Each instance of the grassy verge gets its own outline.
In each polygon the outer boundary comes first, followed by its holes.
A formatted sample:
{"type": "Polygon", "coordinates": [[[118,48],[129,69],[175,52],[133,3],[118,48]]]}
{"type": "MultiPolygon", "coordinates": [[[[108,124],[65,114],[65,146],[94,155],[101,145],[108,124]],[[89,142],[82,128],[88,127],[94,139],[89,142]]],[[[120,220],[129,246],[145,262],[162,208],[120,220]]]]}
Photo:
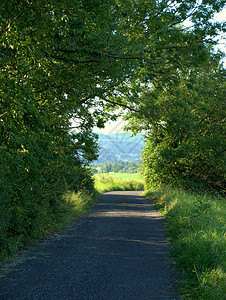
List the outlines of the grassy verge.
{"type": "Polygon", "coordinates": [[[100,193],[96,191],[91,194],[89,192],[85,191],[81,191],[77,193],[73,191],[68,191],[68,192],[64,194],[63,199],[64,200],[62,204],[59,208],[58,217],[53,224],[53,230],[57,230],[62,228],[67,225],[72,223],[73,222],[91,208],[97,199],[99,197],[100,193]]]}
{"type": "Polygon", "coordinates": [[[30,234],[25,236],[23,233],[11,237],[5,240],[4,244],[1,245],[0,250],[0,263],[8,259],[14,255],[18,250],[25,249],[36,243],[39,240],[47,236],[48,234],[61,229],[67,225],[73,223],[76,219],[82,215],[93,205],[100,194],[96,191],[92,193],[85,191],[80,192],[76,193],[72,191],[68,191],[68,192],[64,194],[62,198],[57,204],[49,213],[45,218],[40,219],[39,226],[36,231],[31,232],[30,234]]]}
{"type": "Polygon", "coordinates": [[[95,188],[101,193],[103,193],[109,191],[126,190],[124,191],[135,190],[142,190],[144,189],[144,185],[143,181],[139,175],[139,174],[116,173],[110,172],[111,173],[99,174],[95,174],[95,188]]]}
{"type": "Polygon", "coordinates": [[[202,196],[195,194],[190,194],[181,190],[174,190],[169,187],[163,189],[145,192],[145,196],[153,200],[156,206],[165,217],[166,224],[172,244],[171,253],[176,263],[177,267],[181,272],[182,281],[179,287],[184,299],[225,299],[226,279],[226,268],[225,251],[226,247],[225,232],[225,228],[226,207],[225,200],[220,197],[202,196]]]}

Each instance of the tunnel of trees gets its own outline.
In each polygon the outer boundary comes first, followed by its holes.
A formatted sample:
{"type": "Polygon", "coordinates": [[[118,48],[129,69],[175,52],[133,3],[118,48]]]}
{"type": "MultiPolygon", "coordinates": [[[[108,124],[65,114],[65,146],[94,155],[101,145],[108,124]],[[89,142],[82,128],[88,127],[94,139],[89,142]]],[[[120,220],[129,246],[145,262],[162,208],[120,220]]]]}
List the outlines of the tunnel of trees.
{"type": "Polygon", "coordinates": [[[221,62],[223,54],[214,47],[220,33],[225,31],[225,25],[212,21],[214,14],[223,8],[225,1],[219,0],[148,0],[78,0],[74,1],[64,0],[2,0],[0,7],[0,60],[1,64],[0,79],[0,212],[0,244],[2,245],[10,238],[26,239],[27,236],[44,229],[55,216],[61,197],[68,189],[76,192],[82,190],[93,191],[93,180],[87,166],[98,157],[97,137],[92,131],[94,125],[102,129],[106,121],[118,118],[115,111],[122,110],[129,123],[127,127],[135,133],[145,131],[146,145],[143,155],[143,171],[147,186],[156,184],[175,183],[188,180],[201,181],[220,189],[224,188],[223,171],[224,149],[224,119],[225,71],[221,62]],[[45,216],[46,224],[40,222],[45,216]]]}

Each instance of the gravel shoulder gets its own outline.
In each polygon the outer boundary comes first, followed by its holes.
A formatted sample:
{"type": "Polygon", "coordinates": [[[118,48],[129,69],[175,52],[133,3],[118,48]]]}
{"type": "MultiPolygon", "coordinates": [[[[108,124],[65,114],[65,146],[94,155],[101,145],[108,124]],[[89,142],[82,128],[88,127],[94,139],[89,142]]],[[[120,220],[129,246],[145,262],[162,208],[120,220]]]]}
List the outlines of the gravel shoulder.
{"type": "Polygon", "coordinates": [[[0,299],[20,300],[41,299],[99,299],[178,299],[174,287],[177,281],[177,274],[169,258],[169,244],[167,240],[162,217],[154,208],[152,204],[138,192],[119,192],[110,192],[103,194],[97,202],[86,215],[66,229],[51,236],[40,244],[19,254],[9,262],[3,264],[0,270],[0,299]]]}

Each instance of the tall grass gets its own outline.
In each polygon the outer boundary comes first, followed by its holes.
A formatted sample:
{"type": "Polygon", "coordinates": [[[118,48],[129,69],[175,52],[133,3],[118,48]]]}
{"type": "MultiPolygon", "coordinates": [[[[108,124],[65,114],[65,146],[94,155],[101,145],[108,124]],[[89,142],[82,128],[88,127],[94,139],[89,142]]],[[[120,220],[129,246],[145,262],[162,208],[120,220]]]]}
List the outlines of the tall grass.
{"type": "Polygon", "coordinates": [[[172,244],[171,253],[176,263],[177,268],[181,271],[182,281],[179,287],[184,299],[225,299],[226,277],[226,266],[225,251],[226,247],[225,230],[226,205],[224,199],[219,196],[218,198],[213,196],[192,194],[181,190],[174,190],[169,187],[162,188],[164,189],[153,191],[148,191],[144,194],[155,202],[156,206],[164,216],[172,244]]]}
{"type": "Polygon", "coordinates": [[[110,172],[112,173],[100,174],[95,174],[95,187],[99,192],[103,193],[109,191],[113,191],[122,190],[120,191],[142,190],[144,189],[144,185],[143,181],[138,174],[117,173],[114,173],[110,172]]]}
{"type": "Polygon", "coordinates": [[[84,190],[76,193],[73,191],[67,191],[63,196],[63,201],[61,207],[59,207],[58,218],[57,217],[56,222],[54,225],[54,229],[59,229],[73,222],[79,217],[89,210],[92,205],[93,205],[100,194],[96,191],[95,190],[92,194],[88,191],[84,190]]]}

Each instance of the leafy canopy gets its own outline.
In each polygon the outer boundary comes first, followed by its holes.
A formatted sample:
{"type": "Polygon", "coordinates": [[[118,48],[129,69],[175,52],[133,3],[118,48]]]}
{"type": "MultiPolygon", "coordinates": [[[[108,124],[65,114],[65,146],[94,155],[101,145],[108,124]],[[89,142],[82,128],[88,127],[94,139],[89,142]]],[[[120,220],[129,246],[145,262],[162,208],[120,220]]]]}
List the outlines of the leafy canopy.
{"type": "MultiPolygon", "coordinates": [[[[55,217],[64,192],[69,189],[77,191],[83,189],[93,190],[93,185],[90,175],[85,166],[97,157],[98,148],[95,135],[91,132],[94,125],[102,127],[106,121],[117,117],[115,111],[120,107],[131,112],[129,116],[133,125],[138,122],[140,126],[133,126],[134,131],[144,128],[154,135],[154,139],[147,142],[156,143],[160,130],[166,137],[158,137],[165,143],[183,143],[186,138],[190,148],[187,152],[192,153],[191,149],[204,149],[204,144],[208,142],[207,136],[211,136],[210,158],[215,160],[215,143],[221,139],[221,112],[214,103],[215,96],[222,100],[222,93],[216,92],[216,82],[221,79],[220,71],[202,71],[202,66],[211,62],[213,39],[222,28],[222,24],[214,24],[210,20],[214,13],[219,11],[223,8],[225,1],[167,0],[158,1],[130,0],[79,0],[75,1],[63,0],[2,0],[0,8],[0,138],[0,163],[1,167],[0,182],[1,213],[0,244],[7,245],[6,240],[21,235],[20,241],[26,240],[26,236],[38,231],[42,232],[55,217]],[[189,119],[201,122],[198,126],[189,125],[189,119]],[[200,130],[205,138],[201,141],[196,139],[200,130]],[[189,19],[193,22],[186,28],[183,22],[189,19]],[[177,136],[177,123],[183,132],[177,136]],[[207,88],[209,83],[213,88],[210,94],[207,88]],[[204,102],[203,109],[198,108],[204,102]],[[181,122],[181,113],[185,121],[181,122]],[[187,87],[190,81],[192,88],[187,87]],[[71,133],[72,126],[75,132],[71,133]]],[[[206,161],[205,157],[199,162],[206,161]]]]}

